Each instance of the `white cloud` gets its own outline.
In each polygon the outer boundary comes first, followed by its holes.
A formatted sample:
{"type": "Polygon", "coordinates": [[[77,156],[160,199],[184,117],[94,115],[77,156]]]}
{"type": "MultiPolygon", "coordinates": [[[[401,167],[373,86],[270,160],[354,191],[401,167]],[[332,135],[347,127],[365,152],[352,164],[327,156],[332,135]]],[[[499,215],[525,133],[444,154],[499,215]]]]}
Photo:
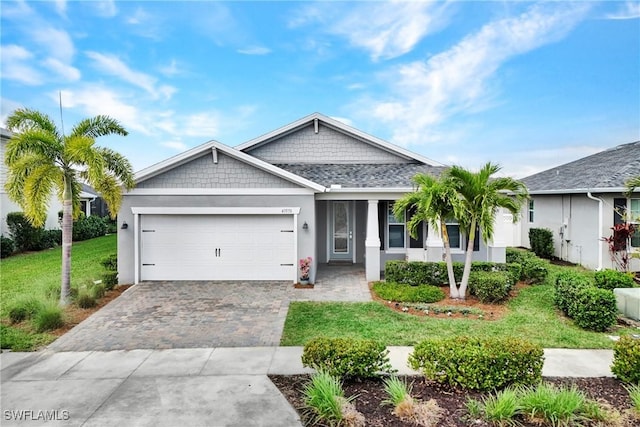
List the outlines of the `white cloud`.
{"type": "Polygon", "coordinates": [[[178,65],[177,61],[173,58],[170,63],[166,65],[159,68],[160,73],[168,77],[172,77],[185,73],[185,71],[182,67],[178,65]]]}
{"type": "Polygon", "coordinates": [[[490,90],[497,70],[511,58],[562,38],[583,18],[589,5],[581,4],[555,4],[547,8],[535,5],[519,16],[501,19],[487,24],[476,33],[466,37],[450,49],[434,56],[425,61],[418,61],[397,66],[384,76],[391,88],[389,98],[380,101],[362,100],[359,105],[365,109],[364,113],[395,126],[391,140],[402,145],[432,141],[439,133],[437,126],[449,117],[481,110],[494,102],[495,94],[490,90]]]}
{"type": "Polygon", "coordinates": [[[346,38],[351,45],[368,51],[373,60],[394,58],[410,52],[425,36],[436,32],[447,26],[449,21],[449,2],[415,2],[393,1],[391,2],[375,2],[351,3],[342,7],[333,2],[308,5],[299,10],[289,21],[289,27],[296,27],[319,23],[323,31],[346,38]]]}
{"type": "Polygon", "coordinates": [[[137,8],[133,15],[131,15],[125,19],[128,24],[135,25],[146,24],[150,17],[150,15],[143,9],[139,7],[140,8],[137,8]]]}
{"type": "Polygon", "coordinates": [[[76,68],[72,66],[65,64],[59,60],[54,58],[47,58],[43,64],[51,70],[68,81],[75,81],[80,79],[81,75],[80,71],[76,68]]]}
{"type": "Polygon", "coordinates": [[[33,54],[23,47],[16,45],[6,45],[1,47],[0,52],[1,63],[0,68],[3,79],[13,80],[28,85],[41,85],[44,81],[44,76],[37,70],[27,63],[33,58],[33,54]]]}
{"type": "Polygon", "coordinates": [[[606,15],[607,19],[617,20],[634,19],[640,18],[640,3],[636,1],[627,1],[624,6],[620,8],[617,12],[606,15]]]}
{"type": "Polygon", "coordinates": [[[159,145],[178,151],[184,151],[188,149],[188,146],[184,143],[180,141],[166,141],[168,142],[163,142],[159,145]]]}
{"type": "Polygon", "coordinates": [[[31,36],[36,42],[47,50],[47,54],[67,63],[71,61],[75,52],[74,44],[69,34],[65,31],[54,28],[50,26],[38,26],[30,30],[31,36]]]}
{"type": "Polygon", "coordinates": [[[237,52],[242,54],[251,55],[265,55],[271,53],[271,49],[267,48],[268,47],[256,46],[251,46],[253,47],[249,47],[242,49],[238,49],[237,52]]]}
{"type": "Polygon", "coordinates": [[[118,11],[114,0],[102,0],[100,1],[92,1],[91,3],[93,4],[98,15],[102,17],[108,18],[112,17],[116,15],[118,11]]]}
{"type": "Polygon", "coordinates": [[[4,128],[6,125],[6,121],[9,115],[13,113],[16,109],[25,107],[22,104],[6,98],[0,98],[0,122],[4,128]]]}
{"type": "Polygon", "coordinates": [[[331,116],[332,119],[336,120],[345,124],[349,126],[353,126],[353,121],[347,118],[335,116],[331,116]]]}
{"type": "Polygon", "coordinates": [[[55,0],[55,8],[58,14],[62,16],[66,16],[67,4],[66,0],[55,0]]]}
{"type": "Polygon", "coordinates": [[[117,77],[135,86],[142,88],[155,98],[163,97],[168,100],[175,93],[176,89],[166,84],[156,88],[157,79],[145,73],[135,71],[114,55],[110,55],[89,51],[85,54],[94,61],[96,68],[106,73],[117,77]]]}
{"type": "Polygon", "coordinates": [[[181,133],[187,136],[192,136],[213,138],[218,134],[220,121],[218,112],[212,111],[210,112],[203,112],[187,116],[183,120],[184,123],[181,127],[181,133]]]}

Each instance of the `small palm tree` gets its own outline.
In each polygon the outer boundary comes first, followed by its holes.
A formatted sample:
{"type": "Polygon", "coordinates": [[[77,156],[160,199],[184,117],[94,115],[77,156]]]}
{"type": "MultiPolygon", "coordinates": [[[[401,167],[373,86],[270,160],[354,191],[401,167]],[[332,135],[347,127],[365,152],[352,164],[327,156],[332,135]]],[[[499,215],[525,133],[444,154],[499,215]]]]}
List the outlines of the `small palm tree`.
{"type": "Polygon", "coordinates": [[[459,166],[454,166],[448,171],[448,175],[461,199],[463,209],[458,211],[456,216],[462,229],[468,236],[468,241],[464,269],[459,291],[461,298],[465,298],[470,273],[475,236],[477,226],[480,230],[482,239],[485,243],[492,239],[494,232],[495,218],[498,208],[505,208],[512,213],[516,222],[523,204],[529,195],[525,185],[521,182],[508,177],[491,178],[502,168],[489,162],[482,167],[478,172],[471,172],[459,166]]]}
{"type": "Polygon", "coordinates": [[[640,176],[635,176],[637,177],[633,177],[626,181],[625,185],[626,187],[626,195],[630,197],[635,190],[636,188],[640,188],[640,176]]]}
{"type": "Polygon", "coordinates": [[[460,207],[460,199],[451,180],[445,175],[439,178],[425,174],[418,174],[412,178],[417,188],[415,192],[407,194],[395,202],[393,208],[394,215],[402,219],[407,211],[411,214],[408,225],[412,237],[416,239],[418,228],[423,221],[428,222],[434,228],[440,230],[445,250],[445,259],[447,267],[451,298],[460,298],[454,274],[448,234],[446,226],[446,219],[456,217],[456,212],[460,207]]]}
{"type": "Polygon", "coordinates": [[[132,167],[126,158],[111,149],[95,146],[96,137],[116,134],[125,136],[129,133],[115,120],[107,116],[98,116],[82,120],[74,126],[68,136],[59,131],[50,117],[38,111],[27,109],[17,109],[7,119],[7,127],[15,133],[7,144],[5,162],[8,167],[6,189],[10,198],[21,206],[28,220],[37,228],[44,224],[51,194],[55,189],[63,204],[62,231],[62,267],[60,305],[68,305],[70,289],[72,234],[73,218],[80,214],[80,200],[81,180],[86,181],[98,191],[107,204],[112,218],[117,214],[122,200],[121,186],[131,189],[134,184],[132,167]]]}

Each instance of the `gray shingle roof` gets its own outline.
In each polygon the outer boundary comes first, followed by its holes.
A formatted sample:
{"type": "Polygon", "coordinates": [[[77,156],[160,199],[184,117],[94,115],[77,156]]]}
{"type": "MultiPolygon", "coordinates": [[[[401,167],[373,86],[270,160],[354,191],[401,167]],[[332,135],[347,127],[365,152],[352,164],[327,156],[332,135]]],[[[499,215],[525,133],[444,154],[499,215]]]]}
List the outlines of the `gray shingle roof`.
{"type": "Polygon", "coordinates": [[[533,175],[522,179],[531,193],[546,191],[566,190],[570,192],[578,192],[596,189],[610,189],[614,191],[624,187],[625,183],[629,178],[640,175],[640,141],[621,145],[533,175]]]}
{"type": "Polygon", "coordinates": [[[276,164],[276,166],[329,188],[333,184],[337,184],[345,188],[413,188],[412,177],[418,173],[426,173],[438,176],[446,167],[425,165],[421,163],[411,163],[407,164],[276,164]]]}

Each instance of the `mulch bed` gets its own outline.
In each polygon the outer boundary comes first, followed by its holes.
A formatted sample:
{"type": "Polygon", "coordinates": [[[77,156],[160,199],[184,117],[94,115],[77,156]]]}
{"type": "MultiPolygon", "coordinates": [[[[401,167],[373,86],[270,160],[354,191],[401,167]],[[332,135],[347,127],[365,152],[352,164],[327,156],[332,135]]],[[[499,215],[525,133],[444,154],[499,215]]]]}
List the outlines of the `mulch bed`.
{"type": "MultiPolygon", "coordinates": [[[[421,377],[401,377],[409,383],[413,382],[412,396],[424,402],[434,398],[440,407],[445,410],[445,414],[438,426],[448,427],[489,426],[485,421],[469,420],[465,405],[468,398],[481,400],[486,395],[478,392],[458,389],[445,385],[426,381],[421,377]]],[[[359,380],[348,380],[343,383],[346,397],[355,396],[355,408],[365,416],[367,426],[410,426],[415,425],[400,420],[392,414],[393,408],[389,406],[382,406],[381,402],[388,398],[384,390],[382,380],[378,379],[359,380]]],[[[622,412],[631,407],[631,402],[623,383],[613,378],[545,378],[545,381],[558,385],[564,385],[569,386],[574,384],[590,398],[608,404],[622,412]]],[[[305,385],[309,381],[310,375],[296,375],[292,376],[268,376],[294,408],[298,410],[305,425],[313,425],[310,416],[304,409],[302,391],[305,385]]],[[[541,425],[522,422],[523,426],[532,427],[541,425]]]]}

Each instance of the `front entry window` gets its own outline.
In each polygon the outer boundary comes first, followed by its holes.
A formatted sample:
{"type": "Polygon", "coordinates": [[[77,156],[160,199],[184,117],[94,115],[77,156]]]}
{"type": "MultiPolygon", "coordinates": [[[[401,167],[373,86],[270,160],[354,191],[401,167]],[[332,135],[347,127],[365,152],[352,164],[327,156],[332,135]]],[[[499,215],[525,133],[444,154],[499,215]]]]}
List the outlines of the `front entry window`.
{"type": "Polygon", "coordinates": [[[349,224],[348,211],[346,203],[335,202],[334,207],[334,236],[333,240],[334,246],[334,253],[348,253],[348,242],[349,234],[348,236],[349,224]]]}
{"type": "Polygon", "coordinates": [[[397,218],[393,213],[393,204],[389,202],[388,207],[387,217],[388,225],[388,248],[405,248],[405,237],[406,231],[404,214],[402,218],[397,218]]]}

